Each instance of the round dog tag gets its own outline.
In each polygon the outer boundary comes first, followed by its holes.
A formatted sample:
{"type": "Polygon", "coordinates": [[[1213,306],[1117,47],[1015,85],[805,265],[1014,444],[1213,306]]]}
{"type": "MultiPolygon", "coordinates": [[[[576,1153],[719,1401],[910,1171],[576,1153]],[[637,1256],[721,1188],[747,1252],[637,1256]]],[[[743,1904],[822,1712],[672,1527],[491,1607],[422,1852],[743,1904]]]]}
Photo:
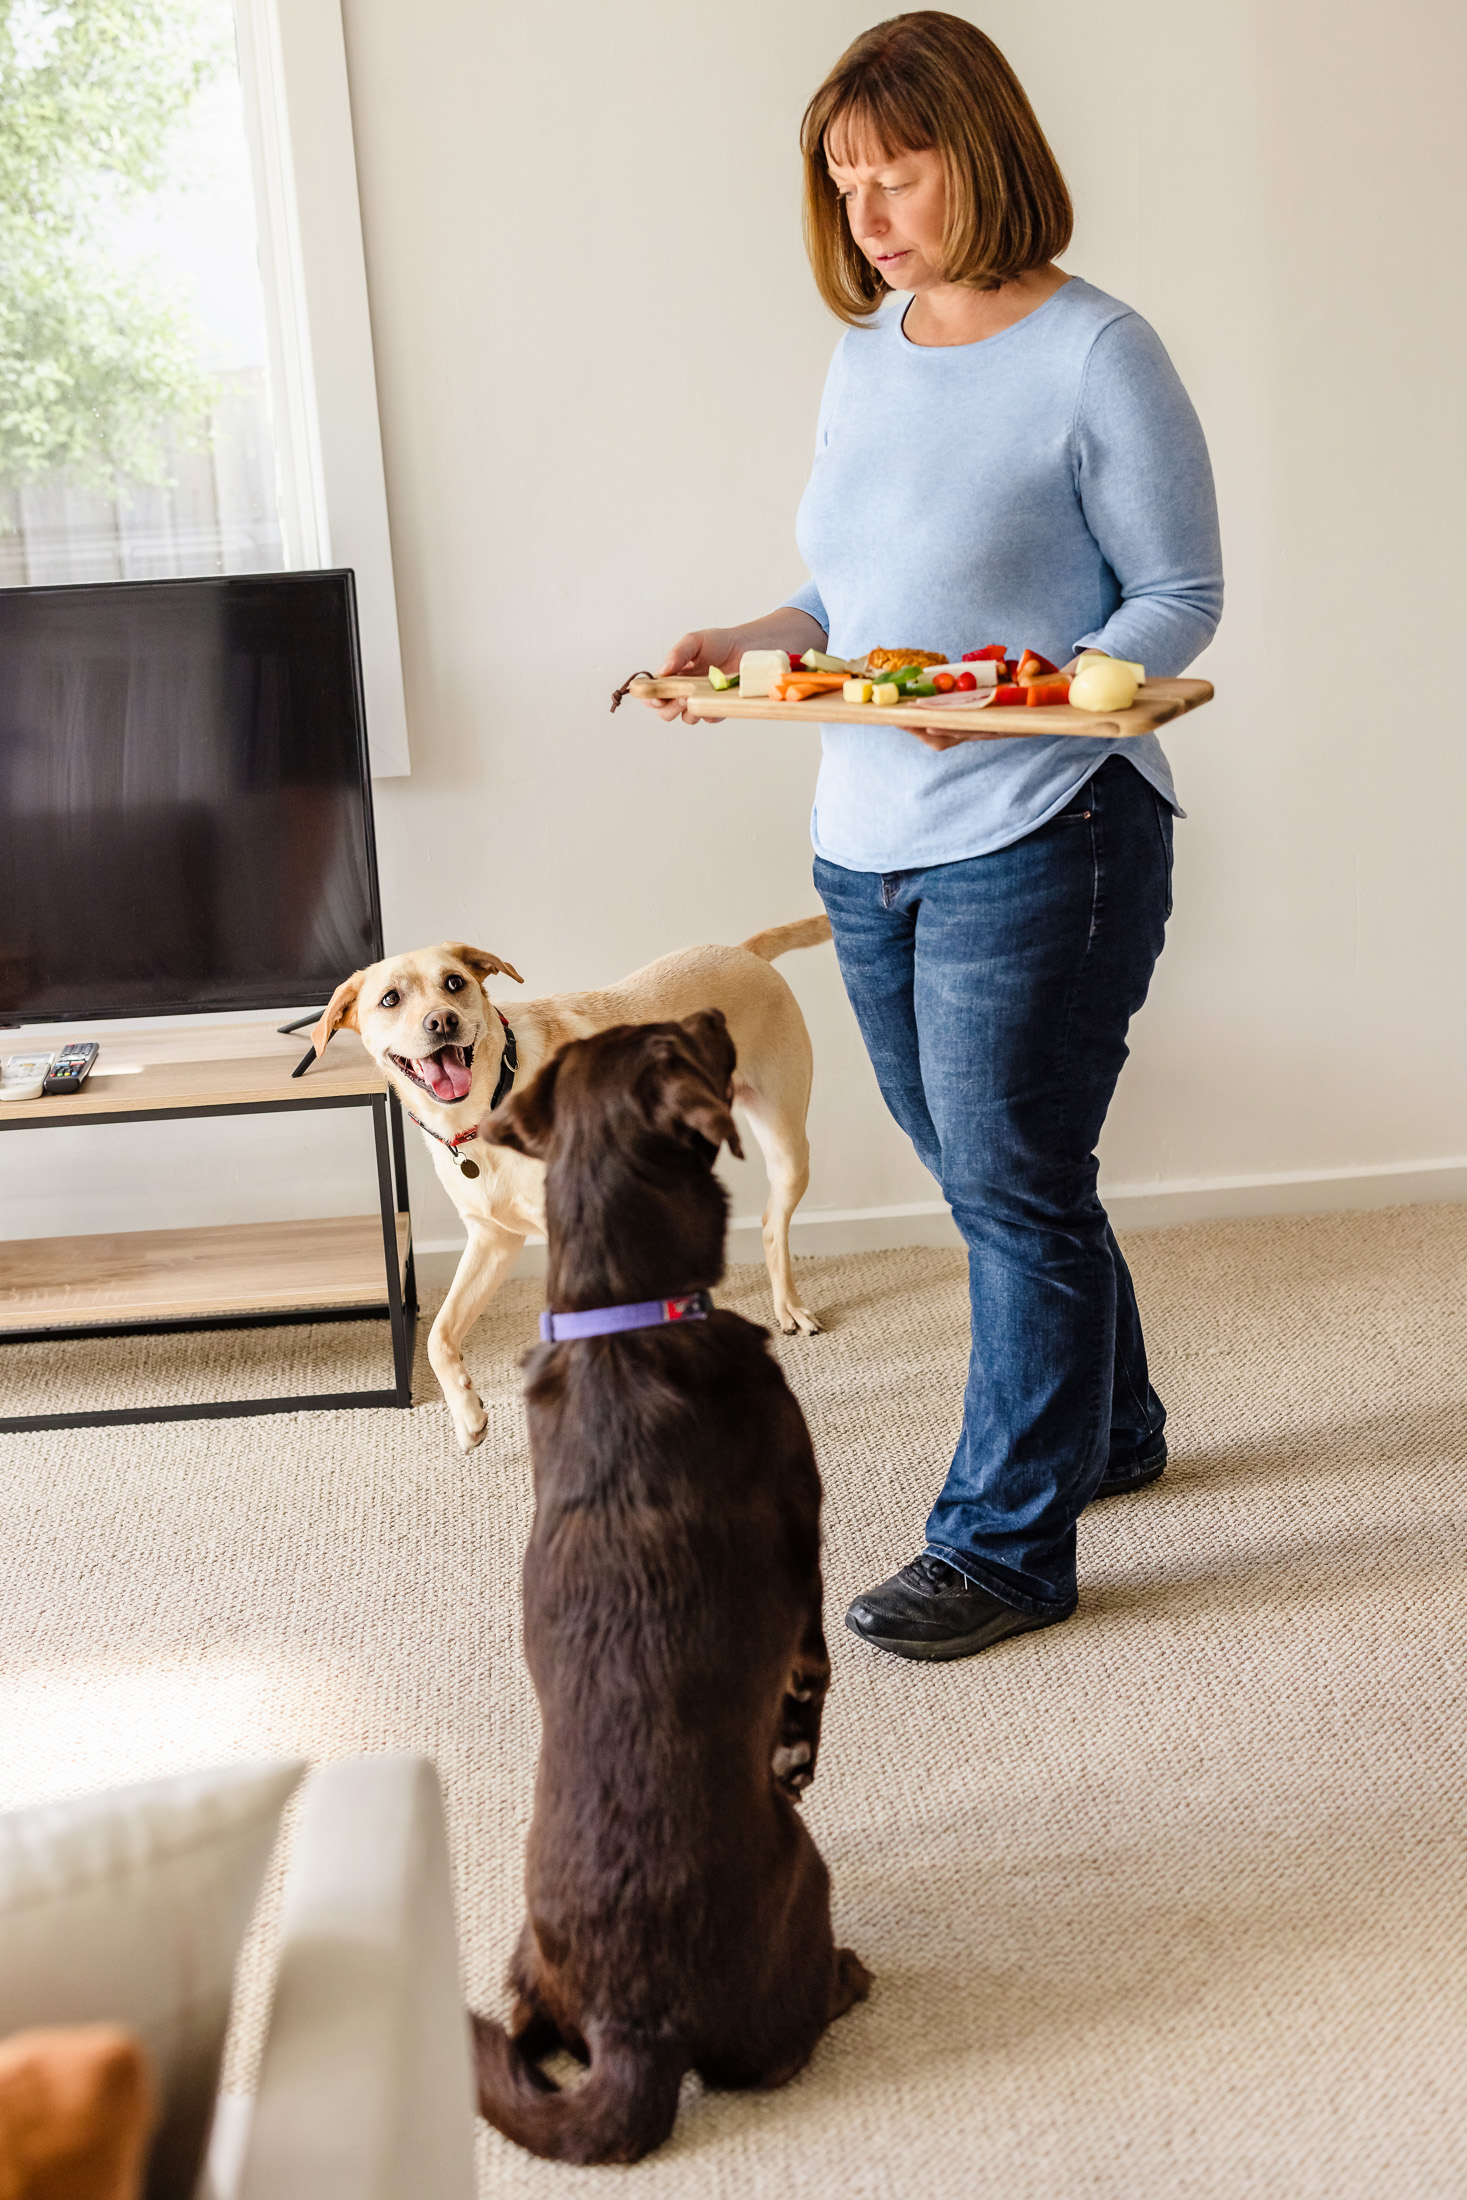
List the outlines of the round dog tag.
{"type": "Polygon", "coordinates": [[[460,1159],[458,1163],[461,1173],[467,1178],[477,1178],[480,1173],[478,1165],[471,1160],[460,1159]]]}

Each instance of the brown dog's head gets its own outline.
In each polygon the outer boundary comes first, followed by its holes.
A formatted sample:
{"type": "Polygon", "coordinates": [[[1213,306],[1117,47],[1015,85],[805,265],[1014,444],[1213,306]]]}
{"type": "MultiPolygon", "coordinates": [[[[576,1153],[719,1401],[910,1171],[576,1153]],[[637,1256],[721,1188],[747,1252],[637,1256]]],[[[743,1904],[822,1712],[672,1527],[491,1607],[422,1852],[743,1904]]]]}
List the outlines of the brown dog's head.
{"type": "Polygon", "coordinates": [[[730,1109],[736,1052],[722,1010],[708,1009],[679,1022],[618,1026],[564,1045],[528,1085],[508,1098],[481,1126],[482,1138],[549,1163],[556,1147],[589,1142],[605,1147],[670,1141],[712,1163],[722,1143],[742,1159],[742,1148],[730,1109]]]}
{"type": "Polygon", "coordinates": [[[462,943],[446,943],[399,955],[353,974],[339,986],[311,1034],[319,1058],[333,1032],[344,1027],[357,1030],[373,1059],[416,1101],[428,1099],[452,1108],[468,1100],[475,1083],[475,1055],[488,1035],[492,1060],[497,1063],[503,1044],[502,1028],[484,993],[483,978],[496,971],[522,983],[513,967],[493,954],[462,943]]]}
{"type": "Polygon", "coordinates": [[[722,1274],[728,1197],[712,1169],[722,1143],[740,1157],[742,1150],[730,1109],[736,1052],[721,1010],[705,1010],[679,1022],[619,1026],[566,1044],[523,1090],[513,1095],[480,1125],[480,1136],[545,1162],[549,1303],[562,1309],[618,1303],[713,1286],[722,1274]]]}

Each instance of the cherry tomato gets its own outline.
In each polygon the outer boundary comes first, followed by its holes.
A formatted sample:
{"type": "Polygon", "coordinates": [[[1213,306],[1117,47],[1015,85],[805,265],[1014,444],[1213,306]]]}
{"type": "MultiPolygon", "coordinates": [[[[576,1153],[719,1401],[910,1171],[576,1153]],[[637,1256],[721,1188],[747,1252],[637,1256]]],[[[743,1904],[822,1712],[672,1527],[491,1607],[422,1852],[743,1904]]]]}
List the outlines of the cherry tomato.
{"type": "Polygon", "coordinates": [[[948,684],[963,692],[976,690],[977,682],[974,674],[965,672],[957,676],[955,680],[949,679],[948,684]]]}
{"type": "Polygon", "coordinates": [[[954,675],[944,672],[939,672],[934,675],[934,684],[939,692],[951,692],[958,683],[954,675]]]}

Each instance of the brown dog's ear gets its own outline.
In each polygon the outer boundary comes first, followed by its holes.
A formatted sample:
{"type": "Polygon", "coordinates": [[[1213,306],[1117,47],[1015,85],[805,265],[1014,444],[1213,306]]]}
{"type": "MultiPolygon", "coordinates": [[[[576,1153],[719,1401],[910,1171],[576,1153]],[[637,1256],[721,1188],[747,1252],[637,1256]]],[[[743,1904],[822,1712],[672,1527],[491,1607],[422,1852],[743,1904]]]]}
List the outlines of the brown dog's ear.
{"type": "Polygon", "coordinates": [[[658,1048],[661,1072],[648,1115],[657,1130],[676,1136],[692,1132],[716,1149],[725,1143],[737,1158],[743,1159],[743,1150],[731,1111],[731,1082],[736,1053],[721,1010],[712,1009],[696,1013],[683,1021],[687,1049],[667,1039],[658,1048]]]}
{"type": "Polygon", "coordinates": [[[442,944],[445,951],[469,967],[481,981],[487,976],[494,973],[508,975],[515,983],[522,984],[524,980],[513,966],[490,952],[464,943],[446,942],[442,944]]]}
{"type": "Polygon", "coordinates": [[[699,1054],[709,1063],[716,1084],[731,1095],[733,1073],[737,1058],[736,1047],[728,1029],[726,1017],[722,1009],[710,1008],[695,1013],[683,1019],[683,1027],[689,1034],[699,1054]]]}
{"type": "Polygon", "coordinates": [[[316,1056],[321,1057],[333,1032],[344,1027],[358,1029],[357,1006],[360,988],[365,973],[357,971],[339,985],[312,1031],[312,1038],[316,1056]]]}
{"type": "Polygon", "coordinates": [[[515,1092],[479,1125],[479,1134],[487,1143],[507,1147],[538,1159],[545,1159],[554,1125],[555,1097],[560,1061],[558,1054],[541,1069],[529,1085],[515,1092]]]}

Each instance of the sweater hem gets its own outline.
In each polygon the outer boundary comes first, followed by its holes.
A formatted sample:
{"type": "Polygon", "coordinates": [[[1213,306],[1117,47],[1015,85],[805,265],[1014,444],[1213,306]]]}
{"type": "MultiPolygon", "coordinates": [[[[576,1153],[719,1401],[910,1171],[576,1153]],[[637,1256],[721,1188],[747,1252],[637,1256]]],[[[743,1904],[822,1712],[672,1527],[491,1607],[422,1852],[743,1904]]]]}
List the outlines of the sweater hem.
{"type": "Polygon", "coordinates": [[[1111,756],[1122,755],[1179,819],[1187,817],[1177,798],[1163,754],[1160,773],[1146,769],[1140,757],[1126,754],[1126,747],[1118,743],[1110,748],[1109,755],[1085,770],[1040,812],[1025,821],[1006,820],[1003,828],[971,844],[964,843],[953,849],[920,854],[861,855],[839,854],[821,840],[818,821],[818,807],[812,808],[810,829],[814,855],[838,868],[879,876],[925,870],[1001,852],[1046,825],[1064,810],[1075,794],[1111,756]]]}

